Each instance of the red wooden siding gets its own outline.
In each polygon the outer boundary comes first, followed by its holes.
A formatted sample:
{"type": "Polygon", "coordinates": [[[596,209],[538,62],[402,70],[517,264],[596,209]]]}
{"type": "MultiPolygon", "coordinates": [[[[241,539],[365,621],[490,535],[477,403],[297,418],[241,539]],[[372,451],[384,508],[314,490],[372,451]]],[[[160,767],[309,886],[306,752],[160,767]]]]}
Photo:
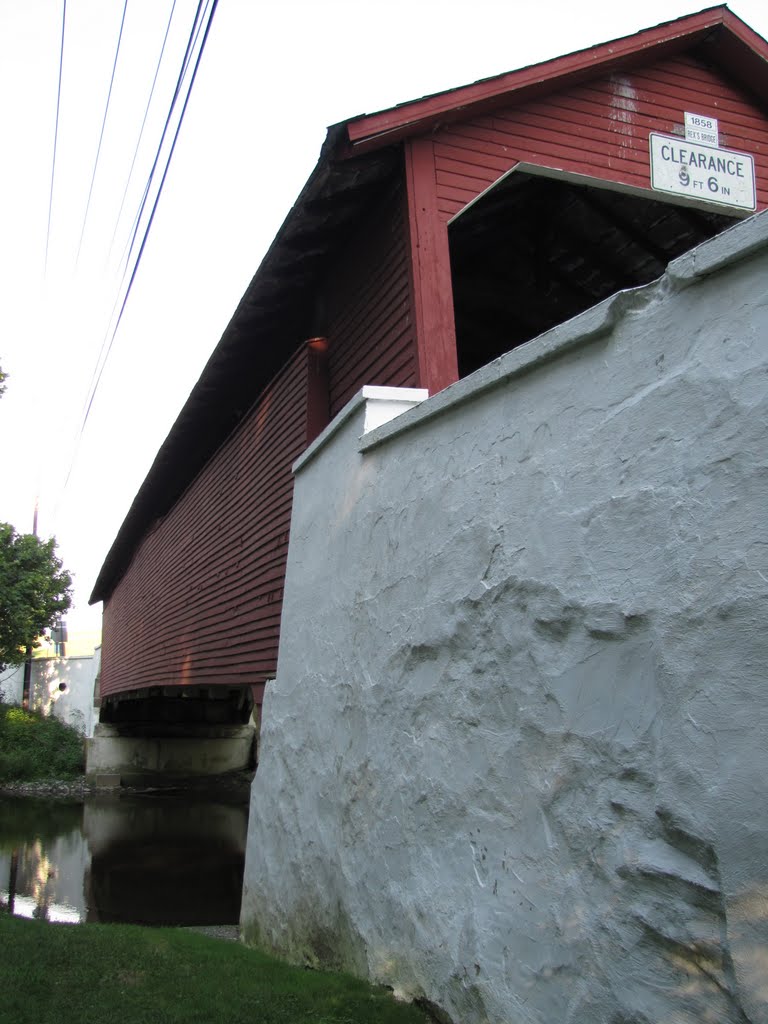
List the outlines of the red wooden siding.
{"type": "Polygon", "coordinates": [[[411,313],[410,271],[404,190],[398,186],[382,201],[360,229],[353,234],[328,275],[326,295],[326,315],[329,357],[330,416],[334,416],[363,385],[416,386],[416,371],[413,320],[411,313]]]}
{"type": "Polygon", "coordinates": [[[307,351],[303,346],[263,394],[256,406],[214,456],[162,521],[145,537],[130,566],[104,608],[105,637],[101,682],[101,696],[143,687],[191,684],[255,684],[273,676],[275,671],[293,489],[291,465],[307,444],[307,351]]]}
{"type": "Polygon", "coordinates": [[[414,386],[417,372],[414,341],[405,189],[401,183],[384,198],[331,262],[318,306],[324,308],[328,351],[320,338],[300,350],[267,389],[255,408],[213,457],[168,514],[142,541],[129,568],[104,607],[105,642],[101,678],[101,696],[153,686],[258,684],[275,675],[293,488],[291,464],[318,432],[364,384],[414,386]]]}
{"type": "Polygon", "coordinates": [[[651,131],[672,134],[675,126],[682,126],[684,110],[718,117],[722,147],[750,153],[755,157],[758,208],[768,205],[768,117],[748,96],[690,57],[676,57],[640,70],[608,76],[538,100],[446,127],[434,135],[437,204],[440,216],[445,222],[519,161],[528,162],[588,175],[642,188],[650,189],[648,136],[651,131]]]}

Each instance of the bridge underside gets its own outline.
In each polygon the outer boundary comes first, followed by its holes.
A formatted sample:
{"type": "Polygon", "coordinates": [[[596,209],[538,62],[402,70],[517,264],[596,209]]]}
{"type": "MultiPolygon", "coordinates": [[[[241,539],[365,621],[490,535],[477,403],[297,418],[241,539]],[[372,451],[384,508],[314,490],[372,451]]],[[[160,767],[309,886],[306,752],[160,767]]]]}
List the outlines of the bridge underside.
{"type": "Polygon", "coordinates": [[[109,696],[103,700],[99,722],[87,746],[86,774],[103,785],[173,785],[184,779],[198,779],[253,769],[256,731],[252,721],[253,697],[250,687],[213,687],[153,687],[109,696]]]}
{"type": "Polygon", "coordinates": [[[166,725],[203,724],[207,725],[244,724],[249,721],[253,708],[253,696],[251,686],[157,686],[141,689],[131,690],[103,697],[101,707],[100,722],[126,727],[136,725],[162,727],[166,725]]]}

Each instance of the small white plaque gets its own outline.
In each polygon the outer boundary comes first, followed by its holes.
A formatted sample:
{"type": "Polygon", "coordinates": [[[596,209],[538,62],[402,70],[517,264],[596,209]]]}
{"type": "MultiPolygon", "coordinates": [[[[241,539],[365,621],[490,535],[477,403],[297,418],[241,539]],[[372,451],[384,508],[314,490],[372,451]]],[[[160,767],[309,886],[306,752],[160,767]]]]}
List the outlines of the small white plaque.
{"type": "Polygon", "coordinates": [[[684,115],[685,123],[685,141],[718,147],[720,143],[719,136],[718,119],[711,117],[685,111],[684,115]]]}
{"type": "Polygon", "coordinates": [[[651,188],[657,190],[722,205],[752,210],[756,209],[756,197],[753,156],[747,154],[689,142],[676,138],[650,133],[651,188]]]}

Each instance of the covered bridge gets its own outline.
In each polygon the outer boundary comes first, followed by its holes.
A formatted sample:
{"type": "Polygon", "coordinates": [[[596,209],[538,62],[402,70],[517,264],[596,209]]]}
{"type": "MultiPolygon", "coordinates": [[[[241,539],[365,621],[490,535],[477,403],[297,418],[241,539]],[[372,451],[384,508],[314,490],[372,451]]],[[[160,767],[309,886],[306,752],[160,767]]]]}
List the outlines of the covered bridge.
{"type": "Polygon", "coordinates": [[[276,670],[293,488],[292,463],[364,384],[418,387],[435,394],[499,356],[620,290],[657,279],[672,259],[768,204],[768,44],[721,5],[605,44],[331,126],[318,162],[242,299],[139,490],[98,576],[91,601],[104,601],[104,641],[101,679],[102,721],[120,727],[155,721],[169,725],[243,722],[276,670]]]}

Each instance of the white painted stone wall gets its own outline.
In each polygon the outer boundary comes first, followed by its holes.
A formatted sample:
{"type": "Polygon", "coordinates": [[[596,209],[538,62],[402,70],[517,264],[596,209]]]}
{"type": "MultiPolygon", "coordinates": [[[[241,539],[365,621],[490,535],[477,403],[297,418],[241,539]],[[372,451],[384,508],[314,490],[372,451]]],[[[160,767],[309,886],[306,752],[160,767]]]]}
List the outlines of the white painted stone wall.
{"type": "Polygon", "coordinates": [[[101,649],[99,645],[92,656],[35,659],[33,663],[31,704],[45,714],[52,715],[72,726],[86,736],[93,736],[94,723],[98,721],[98,709],[94,707],[96,678],[100,669],[101,649]]]}
{"type": "MultiPolygon", "coordinates": [[[[44,714],[55,716],[88,737],[93,735],[94,725],[98,720],[98,709],[94,705],[97,678],[100,670],[101,650],[100,644],[91,656],[60,658],[37,658],[33,660],[30,684],[31,692],[31,706],[44,714]]],[[[0,675],[0,692],[5,703],[22,704],[24,665],[10,668],[0,675]]]]}
{"type": "Polygon", "coordinates": [[[768,1021],[768,730],[766,666],[768,662],[768,218],[749,220],[674,263],[659,282],[609,300],[361,438],[366,406],[361,398],[298,466],[277,680],[266,692],[260,766],[253,784],[242,918],[246,937],[301,962],[342,966],[429,1002],[441,1018],[461,1024],[702,1024],[768,1021]]]}

